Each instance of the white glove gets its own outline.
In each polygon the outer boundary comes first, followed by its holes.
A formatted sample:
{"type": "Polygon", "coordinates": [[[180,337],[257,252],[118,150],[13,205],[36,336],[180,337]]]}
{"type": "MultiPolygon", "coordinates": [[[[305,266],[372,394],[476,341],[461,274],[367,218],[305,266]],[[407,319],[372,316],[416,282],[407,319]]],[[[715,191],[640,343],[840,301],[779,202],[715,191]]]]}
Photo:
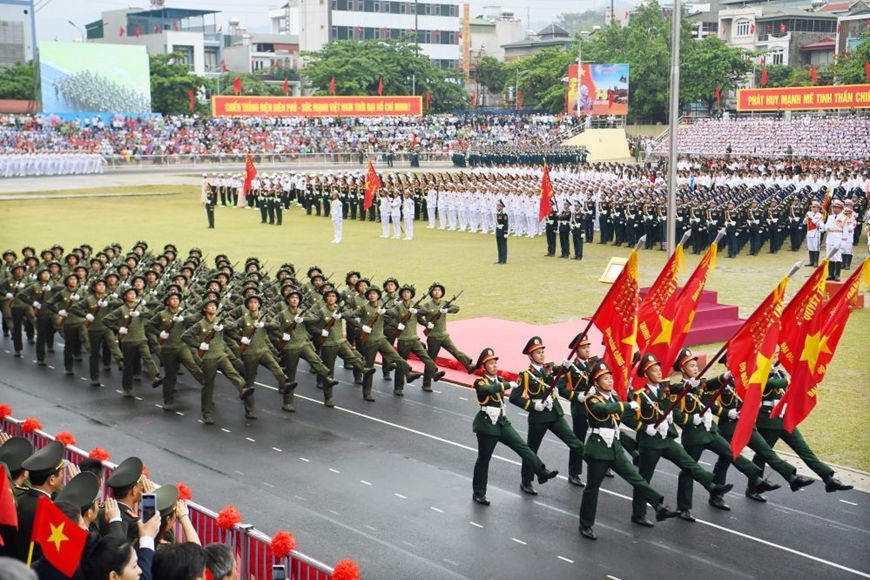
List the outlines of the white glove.
{"type": "Polygon", "coordinates": [[[178,314],[180,315],[173,316],[172,320],[175,322],[183,322],[184,320],[184,319],[183,315],[178,314]]]}
{"type": "Polygon", "coordinates": [[[638,411],[640,409],[640,405],[635,401],[630,401],[629,403],[629,407],[634,411],[638,411]]]}
{"type": "Polygon", "coordinates": [[[409,311],[412,315],[416,315],[418,313],[418,309],[413,307],[409,309],[409,311]]]}
{"type": "Polygon", "coordinates": [[[10,300],[14,299],[14,295],[10,292],[6,294],[6,298],[9,300],[10,300]]]}
{"type": "Polygon", "coordinates": [[[696,378],[687,378],[685,381],[692,389],[697,388],[700,384],[700,380],[696,378]]]}
{"type": "Polygon", "coordinates": [[[81,298],[78,294],[74,294],[70,297],[72,301],[77,301],[81,299],[81,298]]]}
{"type": "Polygon", "coordinates": [[[545,402],[545,406],[548,410],[552,410],[553,406],[553,399],[551,398],[547,398],[545,402]]]}
{"type": "Polygon", "coordinates": [[[159,335],[160,339],[165,340],[169,339],[170,335],[169,333],[164,330],[165,331],[161,331],[159,335]]]}
{"type": "Polygon", "coordinates": [[[339,312],[337,311],[332,314],[332,318],[336,320],[338,320],[342,318],[342,314],[339,312]]]}
{"type": "Polygon", "coordinates": [[[259,322],[255,322],[254,326],[257,328],[263,328],[265,327],[265,323],[261,321],[257,321],[259,322]]]}
{"type": "Polygon", "coordinates": [[[364,333],[369,334],[372,332],[372,328],[370,326],[364,325],[362,327],[364,333]]]}
{"type": "Polygon", "coordinates": [[[282,340],[285,342],[290,341],[291,337],[291,335],[287,333],[283,333],[282,336],[282,340]]]}
{"type": "Polygon", "coordinates": [[[397,329],[400,331],[403,331],[406,327],[407,326],[402,323],[398,323],[397,325],[397,329]]]}
{"type": "Polygon", "coordinates": [[[657,435],[657,430],[652,423],[645,426],[645,433],[649,436],[653,437],[657,435]]]}
{"type": "Polygon", "coordinates": [[[208,343],[204,342],[202,342],[199,347],[200,350],[204,351],[208,351],[210,346],[208,343]]]}
{"type": "Polygon", "coordinates": [[[224,325],[222,324],[215,324],[213,328],[216,332],[220,332],[224,329],[224,325]]]}
{"type": "Polygon", "coordinates": [[[561,364],[562,367],[566,368],[570,368],[572,365],[573,364],[571,360],[567,359],[564,359],[561,364]]]}
{"type": "Polygon", "coordinates": [[[509,381],[508,384],[511,389],[516,388],[518,385],[516,381],[509,381]]]}
{"type": "Polygon", "coordinates": [[[25,284],[22,282],[20,282],[16,284],[16,286],[18,289],[22,289],[25,288],[25,284]]]}
{"type": "Polygon", "coordinates": [[[300,315],[299,317],[298,315],[294,317],[294,322],[297,324],[301,324],[305,321],[304,320],[300,315]]]}
{"type": "Polygon", "coordinates": [[[329,330],[325,329],[322,329],[320,333],[322,337],[327,338],[329,337],[329,330]]]}
{"type": "Polygon", "coordinates": [[[51,286],[47,284],[42,287],[43,292],[44,291],[49,291],[51,290],[51,286]]]}
{"type": "Polygon", "coordinates": [[[723,379],[726,381],[732,380],[733,376],[730,370],[728,370],[724,373],[723,374],[723,379]]]}
{"type": "Polygon", "coordinates": [[[130,316],[134,318],[138,318],[140,315],[140,313],[136,310],[134,310],[130,312],[130,316]]]}
{"type": "Polygon", "coordinates": [[[242,337],[241,342],[243,344],[248,345],[251,343],[251,339],[246,336],[247,337],[242,337]]]}
{"type": "Polygon", "coordinates": [[[739,410],[735,408],[731,408],[733,409],[729,409],[727,415],[728,419],[735,420],[739,419],[739,410]]]}
{"type": "Polygon", "coordinates": [[[534,407],[535,411],[542,412],[546,407],[544,401],[540,400],[536,400],[534,404],[534,407]]]}
{"type": "Polygon", "coordinates": [[[69,317],[68,316],[68,312],[64,309],[62,309],[58,311],[59,316],[63,318],[69,317]]]}
{"type": "Polygon", "coordinates": [[[88,313],[85,318],[86,318],[87,321],[93,323],[95,319],[94,315],[90,313],[88,313]]]}
{"type": "Polygon", "coordinates": [[[692,417],[692,421],[693,425],[700,425],[703,423],[703,419],[700,414],[693,414],[692,417]]]}
{"type": "Polygon", "coordinates": [[[495,227],[499,230],[500,230],[504,228],[503,224],[500,224],[495,227]]]}
{"type": "Polygon", "coordinates": [[[672,424],[674,420],[673,417],[674,416],[670,413],[666,416],[666,420],[668,424],[672,424]]]}
{"type": "Polygon", "coordinates": [[[108,304],[108,302],[104,300],[99,300],[98,302],[98,306],[101,307],[106,307],[108,304]]]}
{"type": "Polygon", "coordinates": [[[41,304],[40,302],[36,301],[35,300],[32,304],[33,308],[40,309],[42,305],[41,304]]]}
{"type": "Polygon", "coordinates": [[[123,326],[119,328],[118,334],[121,335],[126,335],[128,332],[128,328],[123,326]]]}
{"type": "Polygon", "coordinates": [[[448,312],[447,308],[441,307],[443,308],[439,308],[439,312],[443,315],[443,314],[447,314],[448,312]]]}
{"type": "Polygon", "coordinates": [[[427,329],[430,329],[428,330],[434,329],[434,324],[430,322],[427,325],[427,329]]]}
{"type": "Polygon", "coordinates": [[[386,313],[386,309],[382,308],[379,308],[378,307],[377,312],[379,315],[383,315],[386,313]]]}

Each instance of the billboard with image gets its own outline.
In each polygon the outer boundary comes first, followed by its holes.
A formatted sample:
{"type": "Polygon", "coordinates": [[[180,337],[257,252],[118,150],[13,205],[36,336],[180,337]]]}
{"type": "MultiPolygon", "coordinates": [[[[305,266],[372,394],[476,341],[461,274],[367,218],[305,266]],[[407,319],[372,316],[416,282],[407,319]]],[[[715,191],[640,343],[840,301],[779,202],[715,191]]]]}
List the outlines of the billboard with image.
{"type": "Polygon", "coordinates": [[[42,109],[46,113],[76,113],[99,112],[126,113],[151,113],[150,68],[146,46],[137,46],[85,43],[40,42],[38,49],[38,60],[42,109]]]}
{"type": "Polygon", "coordinates": [[[608,115],[622,116],[627,115],[627,111],[629,88],[629,64],[625,63],[615,64],[583,64],[581,69],[575,64],[569,66],[567,101],[567,110],[576,115],[608,115]]]}

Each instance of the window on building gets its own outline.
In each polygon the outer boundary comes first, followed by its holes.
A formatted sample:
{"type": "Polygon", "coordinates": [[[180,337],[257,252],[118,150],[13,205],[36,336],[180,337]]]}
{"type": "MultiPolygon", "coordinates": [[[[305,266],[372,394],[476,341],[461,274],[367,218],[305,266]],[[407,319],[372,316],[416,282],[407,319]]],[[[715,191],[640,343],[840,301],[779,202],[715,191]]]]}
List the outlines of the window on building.
{"type": "Polygon", "coordinates": [[[392,14],[401,14],[404,6],[401,2],[392,1],[388,3],[389,5],[389,12],[392,14]]]}
{"type": "Polygon", "coordinates": [[[194,51],[192,46],[186,45],[173,45],[173,52],[181,53],[180,64],[186,65],[189,72],[194,72],[194,51]]]}
{"type": "Polygon", "coordinates": [[[364,0],[363,3],[363,11],[366,12],[375,12],[374,5],[375,4],[374,0],[364,0]]]}
{"type": "Polygon", "coordinates": [[[781,49],[776,51],[771,54],[771,60],[772,64],[779,65],[785,64],[784,61],[784,53],[781,49]]]}
{"type": "Polygon", "coordinates": [[[745,36],[750,36],[750,24],[749,20],[739,20],[736,25],[736,36],[740,37],[745,36]]]}

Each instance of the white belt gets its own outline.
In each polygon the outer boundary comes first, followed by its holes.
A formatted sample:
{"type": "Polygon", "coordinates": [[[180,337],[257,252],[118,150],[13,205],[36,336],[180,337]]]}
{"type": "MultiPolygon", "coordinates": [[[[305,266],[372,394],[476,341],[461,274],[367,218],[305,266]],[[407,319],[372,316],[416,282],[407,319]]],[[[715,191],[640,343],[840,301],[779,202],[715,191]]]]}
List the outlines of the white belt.
{"type": "Polygon", "coordinates": [[[591,434],[598,434],[602,439],[605,443],[608,448],[611,447],[614,439],[619,440],[620,434],[619,429],[607,428],[595,428],[591,429],[591,434]]]}
{"type": "Polygon", "coordinates": [[[768,407],[772,408],[776,406],[776,405],[779,401],[779,399],[774,399],[776,400],[768,401],[763,401],[762,403],[762,407],[768,407]]]}

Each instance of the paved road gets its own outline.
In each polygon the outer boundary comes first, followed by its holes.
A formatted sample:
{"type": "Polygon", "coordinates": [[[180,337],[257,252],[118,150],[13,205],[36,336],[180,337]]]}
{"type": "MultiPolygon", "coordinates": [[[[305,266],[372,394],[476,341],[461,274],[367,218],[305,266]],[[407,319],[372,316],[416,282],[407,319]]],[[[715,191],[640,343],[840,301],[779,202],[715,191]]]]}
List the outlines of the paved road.
{"type": "MultiPolygon", "coordinates": [[[[827,494],[819,482],[795,494],[786,489],[770,493],[766,506],[751,502],[741,494],[745,484],[736,470],[729,475],[736,488],[728,497],[732,512],[709,509],[703,490],[696,493],[696,524],[670,520],[649,531],[630,523],[630,488],[619,479],[606,481],[600,500],[596,543],[581,539],[577,530],[581,491],[560,478],[540,487],[537,499],[520,494],[518,458],[500,446],[490,469],[489,509],[471,502],[470,477],[477,450],[470,420],[476,409],[466,388],[440,382],[432,394],[407,386],[404,399],[393,398],[390,385],[375,375],[377,403],[367,405],[345,371],[336,390],[336,409],[326,409],[310,375],[302,372],[295,415],[281,412],[273,378],[263,370],[257,396],[259,420],[247,422],[228,382],[219,378],[215,427],[199,424],[198,389],[182,383],[179,413],[167,414],[159,407],[160,395],[145,382],[136,385],[137,400],[122,399],[117,369],[108,374],[105,387],[91,388],[84,379],[87,363],[80,363],[76,377],[64,377],[60,352],[49,356],[50,369],[37,367],[31,358],[13,359],[9,339],[0,339],[0,403],[10,404],[16,417],[37,416],[48,432],[70,431],[85,450],[97,445],[107,448],[116,462],[133,453],[142,457],[155,481],[188,483],[196,501],[217,510],[231,503],[241,511],[244,520],[269,533],[287,529],[297,537],[299,550],[328,563],[347,557],[356,559],[367,579],[518,578],[766,578],[870,578],[870,496],[859,491],[827,494]]],[[[551,437],[546,438],[540,453],[550,467],[566,471],[567,449],[551,437]]],[[[652,483],[675,504],[676,470],[663,462],[652,483]]],[[[513,406],[508,412],[522,432],[525,420],[513,406]]]]}

